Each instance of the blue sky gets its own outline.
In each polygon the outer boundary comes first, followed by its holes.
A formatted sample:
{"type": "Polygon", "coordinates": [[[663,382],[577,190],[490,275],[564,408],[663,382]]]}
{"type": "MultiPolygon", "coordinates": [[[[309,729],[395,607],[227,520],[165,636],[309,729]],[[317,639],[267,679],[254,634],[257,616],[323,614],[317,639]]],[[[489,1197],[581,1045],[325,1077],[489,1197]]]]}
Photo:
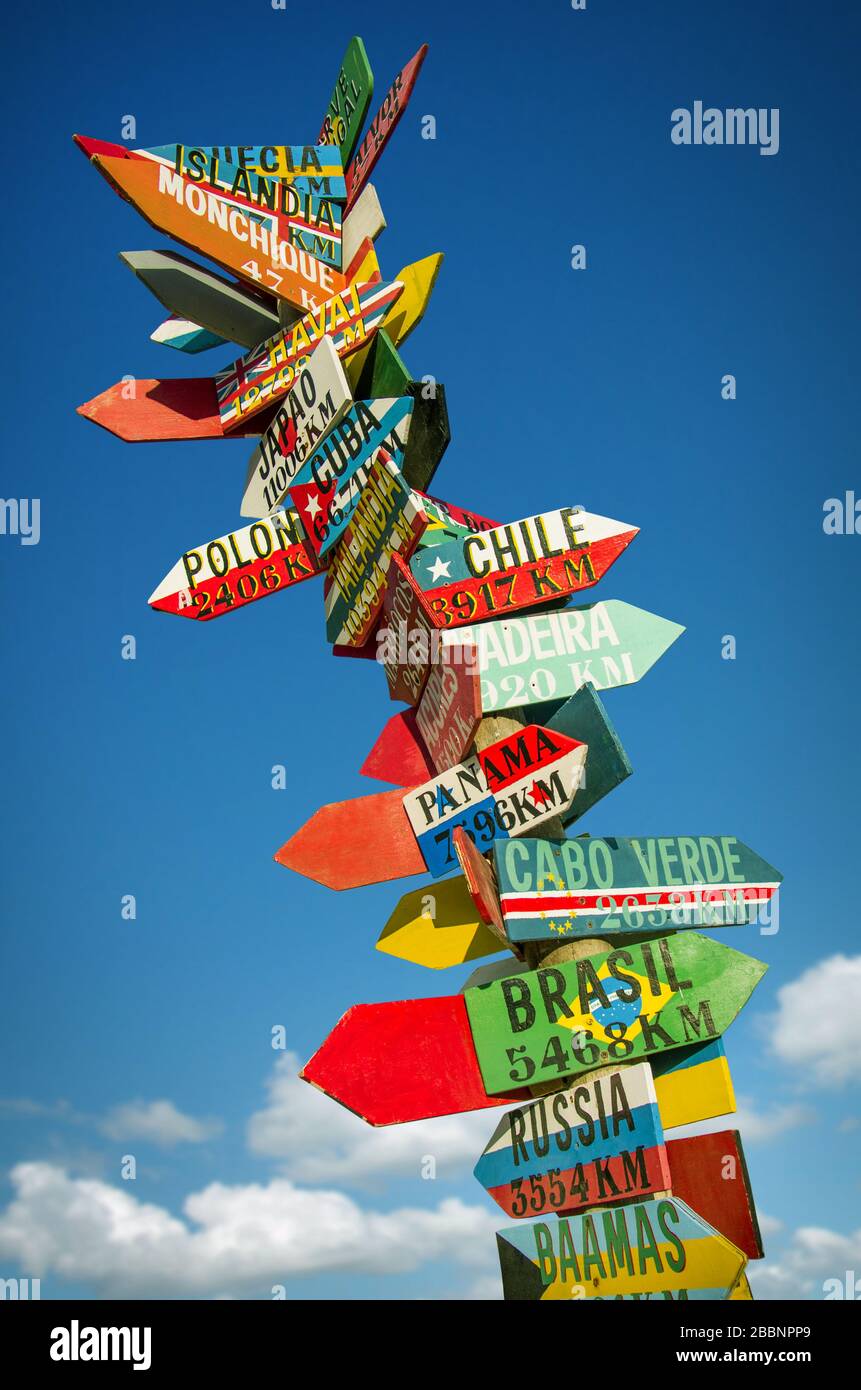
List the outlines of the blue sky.
{"type": "Polygon", "coordinates": [[[337,895],[273,864],[272,853],[319,805],[380,789],[357,772],[391,708],[381,670],[370,663],[334,662],[325,642],[321,586],[312,582],[218,622],[196,625],[149,611],[147,595],[184,550],[238,526],[248,441],[128,446],[75,415],[75,407],[120,378],[214,373],[232,358],[228,349],[189,360],[148,340],[161,309],[116,254],[168,244],[110,191],[70,143],[73,130],[119,142],[123,116],[135,115],[138,144],[300,142],[315,136],[347,38],[363,34],[379,95],[423,40],[431,47],[411,104],[373,178],[390,225],[377,245],[384,274],[439,249],[447,256],[426,318],[402,353],[415,376],[431,372],[446,385],[454,438],[434,483],[438,494],[501,519],[577,503],[641,526],[641,534],[593,595],[629,600],[689,629],[644,681],[605,697],[636,772],[583,822],[591,834],[736,834],[784,872],[779,933],[733,932],[732,943],[769,962],[770,972],[726,1040],[769,1257],[752,1278],[761,1295],[821,1297],[822,1280],[861,1266],[858,1146],[861,964],[854,931],[858,536],[823,533],[823,503],[857,488],[858,297],[855,63],[861,20],[848,4],[751,1],[716,6],[486,3],[413,7],[380,0],[361,19],[356,5],[245,7],[155,0],[138,16],[103,1],[18,11],[6,30],[9,71],[0,96],[14,144],[16,197],[4,222],[6,411],[2,496],[41,499],[40,544],[1,535],[5,724],[2,1141],[0,1148],[0,1275],[42,1277],[42,1294],[268,1297],[279,1282],[291,1298],[494,1296],[496,1210],[470,1173],[499,1116],[460,1118],[424,1130],[372,1132],[292,1078],[298,1065],[270,1048],[271,1027],[284,1024],[290,1054],[304,1062],[351,1003],[457,992],[469,969],[431,973],[375,952],[374,943],[398,897],[418,879],[337,895]],[[672,144],[670,112],[695,103],[780,109],[780,151],[672,144]],[[587,269],[570,269],[572,244],[587,246],[587,269]],[[420,1178],[423,1154],[438,1156],[436,1180],[420,1178]],[[120,1159],[136,1155],[136,1181],[121,1181],[120,1159]],[[436,116],[437,140],[420,138],[422,115],[436,116]],[[121,919],[122,895],[137,897],[136,921],[121,919]],[[737,399],[721,399],[723,374],[737,377],[737,399]],[[286,790],[271,789],[273,764],[287,768],[286,790]],[[125,634],[136,637],[136,661],[120,659],[125,634]],[[736,660],[721,659],[724,635],[736,637],[736,660]]]}

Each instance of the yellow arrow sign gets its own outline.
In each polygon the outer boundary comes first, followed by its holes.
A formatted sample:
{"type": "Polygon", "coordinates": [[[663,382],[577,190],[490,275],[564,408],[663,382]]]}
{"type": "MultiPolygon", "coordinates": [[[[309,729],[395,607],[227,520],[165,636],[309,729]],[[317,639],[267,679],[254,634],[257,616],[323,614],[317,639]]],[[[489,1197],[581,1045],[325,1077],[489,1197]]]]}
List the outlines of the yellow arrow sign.
{"type": "Polygon", "coordinates": [[[452,878],[433,882],[403,896],[388,921],[377,943],[378,950],[411,962],[435,969],[441,969],[491,954],[499,954],[501,942],[481,920],[462,874],[452,878]]]}

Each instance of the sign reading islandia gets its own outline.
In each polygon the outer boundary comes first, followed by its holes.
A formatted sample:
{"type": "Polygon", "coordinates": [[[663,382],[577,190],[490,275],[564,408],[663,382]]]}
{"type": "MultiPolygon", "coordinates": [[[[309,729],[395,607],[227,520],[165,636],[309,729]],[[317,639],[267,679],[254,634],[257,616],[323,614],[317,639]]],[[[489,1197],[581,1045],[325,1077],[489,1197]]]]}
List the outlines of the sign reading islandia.
{"type": "Polygon", "coordinates": [[[406,795],[403,804],[428,868],[437,877],[458,864],[452,834],[460,826],[482,851],[488,849],[496,838],[523,835],[570,807],[581,782],[587,751],[586,744],[538,725],[529,725],[493,744],[406,795]]]}
{"type": "Polygon", "coordinates": [[[499,1123],[473,1171],[477,1179],[509,1216],[520,1218],[572,1210],[668,1191],[672,1185],[651,1066],[645,1061],[616,1071],[509,1110],[499,1123]]]}
{"type": "Polygon", "coordinates": [[[292,387],[263,435],[249,462],[245,490],[240,506],[240,515],[258,517],[270,514],[283,500],[290,485],[301,472],[308,457],[326,434],[336,426],[353,401],[344,370],[331,338],[325,335],[318,343],[305,365],[297,373],[292,387]]]}
{"type": "Polygon", "coordinates": [[[148,600],[152,608],[190,618],[209,620],[319,574],[322,570],[295,511],[280,512],[186,552],[163,579],[148,600]]]}
{"type": "Polygon", "coordinates": [[[645,1201],[535,1224],[514,1226],[497,1233],[505,1300],[523,1301],[564,1299],[721,1300],[730,1298],[747,1265],[746,1255],[678,1198],[663,1196],[645,1201]]]}
{"type": "Polygon", "coordinates": [[[636,536],[639,528],[575,508],[565,508],[523,519],[439,548],[433,555],[415,554],[410,564],[412,574],[425,591],[427,602],[437,627],[456,627],[561,599],[595,584],[636,536]]]}
{"type": "Polygon", "coordinates": [[[734,836],[676,836],[672,837],[544,839],[506,842],[494,845],[494,859],[503,915],[510,940],[519,941],[638,932],[703,925],[716,926],[741,925],[755,920],[759,908],[775,895],[783,876],[734,836]]]}
{"type": "Polygon", "coordinates": [[[721,1035],[740,1011],[768,967],[761,962],[692,931],[643,942],[506,979],[464,992],[471,1029],[485,1087],[492,1093],[585,1072],[603,1064],[634,1060],[721,1035]]]}
{"type": "Polygon", "coordinates": [[[459,643],[467,632],[477,647],[482,691],[482,707],[485,715],[504,708],[521,707],[556,699],[566,699],[588,681],[598,691],[638,682],[682,633],[685,628],[620,600],[605,600],[593,604],[565,608],[559,611],[476,624],[445,638],[459,643]]]}
{"type": "Polygon", "coordinates": [[[324,336],[329,335],[338,354],[342,358],[355,350],[373,334],[401,292],[400,282],[350,284],[343,293],[334,295],[316,311],[312,311],[241,358],[214,378],[222,426],[226,429],[233,427],[285,395],[293,386],[298,370],[324,336]]]}

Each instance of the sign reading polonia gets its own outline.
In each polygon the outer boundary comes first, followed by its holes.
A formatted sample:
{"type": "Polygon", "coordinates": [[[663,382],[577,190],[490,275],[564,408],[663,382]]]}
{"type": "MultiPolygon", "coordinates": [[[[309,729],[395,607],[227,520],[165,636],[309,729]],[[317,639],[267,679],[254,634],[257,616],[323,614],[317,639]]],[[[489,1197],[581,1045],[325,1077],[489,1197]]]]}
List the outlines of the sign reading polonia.
{"type": "Polygon", "coordinates": [[[589,681],[598,691],[639,681],[685,629],[681,626],[619,600],[606,600],[537,615],[476,624],[452,634],[451,641],[462,641],[467,632],[478,648],[483,713],[568,697],[589,681]]]}
{"type": "Polygon", "coordinates": [[[195,619],[211,619],[319,574],[322,570],[295,511],[280,512],[186,552],[164,578],[150,597],[149,604],[155,609],[195,619]]]}
{"type": "Polygon", "coordinates": [[[301,471],[310,454],[328,432],[336,426],[353,401],[345,373],[331,338],[327,335],[320,340],[307,362],[296,374],[294,384],[263,435],[249,462],[245,490],[240,507],[240,515],[258,517],[268,515],[282,502],[290,485],[301,471]]]}
{"type": "Polygon", "coordinates": [[[768,967],[761,962],[692,931],[635,944],[467,990],[464,995],[477,1056],[487,1090],[492,1093],[585,1072],[603,1064],[636,1059],[721,1035],[740,1011],[768,967]]]}
{"type": "Polygon", "coordinates": [[[234,426],[286,394],[293,387],[297,372],[320,340],[328,334],[341,358],[355,350],[373,334],[402,290],[401,282],[350,284],[342,294],[336,294],[316,311],[312,311],[241,358],[214,378],[222,427],[227,428],[234,426]]]}
{"type": "Polygon", "coordinates": [[[637,932],[702,925],[721,926],[740,925],[754,921],[760,907],[774,897],[783,875],[734,836],[678,836],[674,837],[545,839],[501,843],[494,846],[495,867],[506,928],[511,941],[519,941],[637,932]]]}
{"type": "Polygon", "coordinates": [[[651,1066],[643,1061],[509,1110],[502,1118],[474,1169],[475,1177],[509,1216],[520,1218],[593,1206],[670,1190],[672,1184],[651,1066]]]}
{"type": "Polygon", "coordinates": [[[521,835],[568,809],[580,787],[587,750],[586,744],[538,725],[528,725],[408,793],[403,804],[430,873],[438,877],[458,864],[452,833],[460,826],[485,851],[496,838],[521,835]]]}
{"type": "Polygon", "coordinates": [[[438,548],[434,554],[418,553],[410,562],[411,573],[424,590],[437,627],[456,627],[559,599],[596,584],[636,535],[639,528],[576,508],[565,508],[529,517],[438,548]]]}
{"type": "Polygon", "coordinates": [[[661,1197],[596,1212],[507,1228],[496,1234],[506,1301],[571,1299],[714,1300],[728,1299],[746,1267],[747,1256],[677,1197],[661,1197]]]}

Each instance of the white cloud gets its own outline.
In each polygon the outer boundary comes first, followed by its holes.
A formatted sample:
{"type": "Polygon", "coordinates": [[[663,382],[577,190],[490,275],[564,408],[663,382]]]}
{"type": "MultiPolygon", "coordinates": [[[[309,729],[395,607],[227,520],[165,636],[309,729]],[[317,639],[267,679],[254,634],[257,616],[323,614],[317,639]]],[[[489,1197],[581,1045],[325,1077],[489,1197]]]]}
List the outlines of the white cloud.
{"type": "Polygon", "coordinates": [[[138,1139],[164,1147],[172,1147],[180,1143],[200,1143],[219,1135],[223,1129],[222,1121],[213,1118],[200,1119],[184,1114],[169,1100],[144,1101],[138,1100],[113,1108],[99,1123],[99,1128],[103,1134],[122,1143],[138,1139]]]}
{"type": "Polygon", "coordinates": [[[763,1237],[767,1237],[779,1234],[783,1229],[783,1223],[777,1218],[771,1216],[759,1209],[757,1215],[758,1223],[763,1237]]]}
{"type": "Polygon", "coordinates": [[[278,1161],[282,1171],[296,1181],[315,1184],[336,1182],[349,1187],[378,1188],[384,1178],[395,1176],[421,1178],[424,1159],[434,1159],[436,1178],[448,1180],[470,1173],[500,1118],[491,1110],[375,1129],[297,1077],[301,1062],[290,1052],[278,1059],[267,1085],[268,1101],[265,1107],[251,1116],[246,1135],[251,1152],[278,1161]]]}
{"type": "Polygon", "coordinates": [[[0,1258],[15,1262],[32,1277],[56,1276],[88,1284],[100,1297],[268,1297],[272,1285],[297,1276],[329,1271],[401,1275],[437,1258],[478,1268],[495,1260],[494,1231],[498,1221],[492,1212],[448,1198],[432,1209],[402,1208],[386,1213],[363,1210],[344,1194],[323,1188],[310,1193],[279,1177],[268,1183],[230,1186],[218,1182],[188,1196],[183,1205],[184,1220],[100,1180],[75,1178],[49,1163],[22,1163],[10,1172],[15,1196],[0,1216],[0,1258]]]}
{"type": "Polygon", "coordinates": [[[861,1077],[861,956],[851,957],[839,954],[817,962],[798,978],[778,990],[776,1011],[764,1021],[769,1033],[771,1049],[782,1061],[795,1068],[800,1076],[828,1086],[839,1086],[861,1077]]]}
{"type": "Polygon", "coordinates": [[[848,1272],[856,1271],[861,1275],[861,1230],[848,1234],[839,1234],[824,1228],[802,1227],[795,1231],[785,1252],[776,1261],[750,1262],[747,1269],[755,1299],[800,1299],[821,1300],[826,1296],[825,1282],[836,1279],[843,1286],[848,1272]]]}
{"type": "Polygon", "coordinates": [[[733,1114],[678,1127],[668,1134],[668,1138],[684,1137],[731,1129],[739,1130],[744,1144],[751,1146],[769,1142],[791,1130],[809,1124],[816,1117],[809,1107],[799,1103],[774,1103],[762,1106],[749,1097],[739,1096],[737,1102],[737,1110],[733,1114]]]}

